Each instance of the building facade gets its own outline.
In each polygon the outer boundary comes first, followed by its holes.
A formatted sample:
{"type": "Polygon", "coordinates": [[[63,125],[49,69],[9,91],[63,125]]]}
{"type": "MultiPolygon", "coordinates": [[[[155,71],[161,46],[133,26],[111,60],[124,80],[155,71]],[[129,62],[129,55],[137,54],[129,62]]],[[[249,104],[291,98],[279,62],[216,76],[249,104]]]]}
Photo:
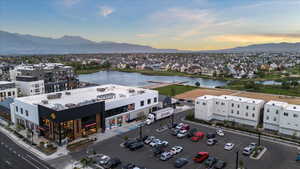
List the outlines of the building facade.
{"type": "Polygon", "coordinates": [[[205,96],[198,97],[195,102],[195,118],[207,121],[214,120],[224,121],[225,120],[242,124],[255,127],[259,124],[261,117],[264,104],[264,100],[246,98],[244,97],[231,96],[227,95],[218,96],[204,95],[205,96]]]}
{"type": "Polygon", "coordinates": [[[12,122],[17,125],[21,125],[44,137],[62,144],[67,140],[69,141],[90,134],[107,130],[125,125],[130,122],[148,114],[148,113],[157,109],[158,105],[158,92],[156,91],[139,88],[121,86],[117,85],[104,85],[91,87],[75,89],[66,91],[32,96],[15,99],[14,103],[10,104],[12,122]]]}
{"type": "Polygon", "coordinates": [[[16,98],[18,96],[17,91],[17,89],[14,82],[4,81],[0,81],[0,102],[1,102],[8,98],[16,98]]]}
{"type": "Polygon", "coordinates": [[[16,82],[16,86],[18,89],[19,95],[22,96],[29,96],[43,94],[45,93],[44,80],[39,80],[35,77],[29,76],[17,76],[16,79],[15,84],[16,82]]]}
{"type": "Polygon", "coordinates": [[[79,82],[77,78],[77,76],[74,72],[73,68],[70,66],[66,66],[62,64],[56,63],[42,63],[44,64],[26,65],[21,65],[17,66],[12,70],[10,70],[10,78],[12,81],[16,81],[18,76],[29,76],[37,78],[37,80],[43,80],[44,82],[44,87],[45,93],[57,92],[59,91],[68,90],[76,88],[78,88],[79,82]]]}
{"type": "Polygon", "coordinates": [[[300,137],[300,106],[298,105],[289,104],[284,102],[273,101],[269,101],[269,102],[265,104],[264,113],[264,121],[263,125],[264,129],[270,130],[277,131],[282,134],[300,137]]]}

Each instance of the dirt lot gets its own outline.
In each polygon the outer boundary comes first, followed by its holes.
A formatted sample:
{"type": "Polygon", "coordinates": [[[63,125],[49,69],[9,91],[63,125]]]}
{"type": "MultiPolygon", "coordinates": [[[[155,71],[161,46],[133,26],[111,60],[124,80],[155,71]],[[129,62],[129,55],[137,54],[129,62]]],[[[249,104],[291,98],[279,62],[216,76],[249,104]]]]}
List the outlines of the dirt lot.
{"type": "Polygon", "coordinates": [[[260,93],[248,92],[231,90],[221,89],[210,89],[205,88],[201,89],[198,89],[186,92],[175,96],[175,98],[182,99],[186,99],[193,100],[198,97],[200,96],[207,95],[214,95],[218,96],[223,95],[231,95],[236,96],[253,98],[257,99],[261,99],[267,101],[274,100],[279,101],[286,102],[290,104],[300,104],[300,99],[299,97],[285,96],[268,94],[260,93]]]}

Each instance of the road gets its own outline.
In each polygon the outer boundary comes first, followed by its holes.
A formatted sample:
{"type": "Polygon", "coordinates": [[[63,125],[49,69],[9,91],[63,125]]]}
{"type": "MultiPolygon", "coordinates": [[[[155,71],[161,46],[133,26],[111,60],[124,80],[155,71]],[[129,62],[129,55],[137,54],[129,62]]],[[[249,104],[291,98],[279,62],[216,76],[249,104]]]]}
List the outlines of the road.
{"type": "Polygon", "coordinates": [[[44,161],[38,158],[31,153],[21,147],[8,138],[7,136],[0,132],[0,169],[55,169],[52,167],[44,161]]]}

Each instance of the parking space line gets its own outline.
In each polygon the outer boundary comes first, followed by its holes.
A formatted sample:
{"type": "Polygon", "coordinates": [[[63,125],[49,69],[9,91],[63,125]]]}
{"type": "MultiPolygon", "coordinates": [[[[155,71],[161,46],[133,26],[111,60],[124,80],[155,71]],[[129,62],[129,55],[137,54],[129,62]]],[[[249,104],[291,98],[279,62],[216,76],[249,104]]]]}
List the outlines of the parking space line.
{"type": "Polygon", "coordinates": [[[42,166],[47,169],[49,169],[49,167],[48,167],[39,161],[27,154],[26,153],[27,157],[28,157],[35,161],[42,166]]]}
{"type": "Polygon", "coordinates": [[[24,157],[21,157],[21,158],[34,167],[38,169],[41,169],[29,160],[24,157]]]}

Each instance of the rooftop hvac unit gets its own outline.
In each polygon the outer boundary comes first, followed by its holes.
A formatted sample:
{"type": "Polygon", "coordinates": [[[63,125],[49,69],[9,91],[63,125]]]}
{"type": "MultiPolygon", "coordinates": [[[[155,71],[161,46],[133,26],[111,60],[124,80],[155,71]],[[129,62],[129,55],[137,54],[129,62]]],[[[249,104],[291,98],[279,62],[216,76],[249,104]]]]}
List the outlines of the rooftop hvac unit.
{"type": "Polygon", "coordinates": [[[62,94],[63,93],[54,93],[56,94],[51,94],[47,95],[47,99],[50,99],[48,100],[53,99],[57,99],[61,98],[62,94]]]}
{"type": "Polygon", "coordinates": [[[134,93],[136,91],[133,89],[129,89],[129,91],[128,89],[129,93],[134,93]]]}
{"type": "Polygon", "coordinates": [[[97,99],[107,100],[108,99],[112,99],[116,97],[116,94],[114,93],[107,93],[109,94],[99,95],[98,94],[97,99]]]}
{"type": "Polygon", "coordinates": [[[42,100],[42,102],[41,100],[42,104],[48,104],[48,100],[42,100]]]}
{"type": "Polygon", "coordinates": [[[126,97],[127,96],[123,94],[119,94],[119,97],[122,98],[126,97]]]}
{"type": "Polygon", "coordinates": [[[107,89],[105,88],[97,88],[97,91],[99,92],[103,92],[107,89]]]}
{"type": "Polygon", "coordinates": [[[145,93],[145,91],[143,90],[139,90],[138,93],[141,94],[145,93]]]}
{"type": "Polygon", "coordinates": [[[71,92],[65,92],[65,95],[71,95],[71,92]]]}
{"type": "Polygon", "coordinates": [[[70,103],[66,104],[65,103],[65,107],[71,108],[76,107],[76,104],[70,103]]]}

